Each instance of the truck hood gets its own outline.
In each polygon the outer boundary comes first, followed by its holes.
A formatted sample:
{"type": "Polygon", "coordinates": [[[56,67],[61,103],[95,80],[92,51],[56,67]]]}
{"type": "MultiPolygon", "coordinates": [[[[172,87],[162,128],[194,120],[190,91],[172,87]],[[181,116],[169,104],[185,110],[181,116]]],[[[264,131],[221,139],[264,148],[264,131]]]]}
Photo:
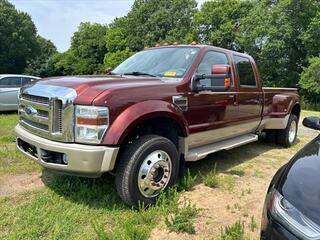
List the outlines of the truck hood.
{"type": "Polygon", "coordinates": [[[166,83],[159,78],[153,77],[140,77],[142,76],[135,77],[129,76],[131,77],[123,76],[125,77],[115,76],[71,76],[67,77],[56,77],[43,79],[37,82],[36,84],[56,86],[61,86],[70,88],[74,89],[77,93],[77,98],[75,102],[81,102],[81,104],[92,104],[93,100],[101,94],[106,91],[111,91],[115,89],[140,87],[147,86],[164,85],[162,84],[166,83]]]}

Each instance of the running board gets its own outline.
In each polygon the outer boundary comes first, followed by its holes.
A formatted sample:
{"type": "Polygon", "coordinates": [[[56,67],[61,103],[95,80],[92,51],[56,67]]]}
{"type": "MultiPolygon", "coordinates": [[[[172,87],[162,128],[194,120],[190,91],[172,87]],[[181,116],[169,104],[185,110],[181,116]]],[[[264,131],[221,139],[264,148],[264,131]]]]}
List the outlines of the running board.
{"type": "Polygon", "coordinates": [[[196,161],[204,158],[209,154],[223,150],[229,150],[236,147],[249,143],[253,142],[258,140],[258,135],[252,134],[248,134],[244,135],[225,140],[211,144],[190,149],[189,150],[187,157],[184,159],[187,161],[196,161]]]}

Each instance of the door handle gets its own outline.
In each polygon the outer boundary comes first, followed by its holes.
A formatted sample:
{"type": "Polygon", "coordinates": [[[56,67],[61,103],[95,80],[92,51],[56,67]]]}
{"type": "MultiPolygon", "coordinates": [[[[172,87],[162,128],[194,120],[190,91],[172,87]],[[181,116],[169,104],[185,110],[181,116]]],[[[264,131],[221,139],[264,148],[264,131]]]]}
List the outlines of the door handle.
{"type": "Polygon", "coordinates": [[[228,95],[228,98],[233,100],[233,104],[235,105],[238,105],[237,99],[237,95],[235,94],[232,94],[228,95]]]}

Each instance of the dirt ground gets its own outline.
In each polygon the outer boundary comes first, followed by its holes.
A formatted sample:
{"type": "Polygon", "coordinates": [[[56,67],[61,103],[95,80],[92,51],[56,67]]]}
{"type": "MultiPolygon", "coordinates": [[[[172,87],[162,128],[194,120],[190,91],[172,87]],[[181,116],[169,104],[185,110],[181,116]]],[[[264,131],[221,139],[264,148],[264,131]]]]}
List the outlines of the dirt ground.
{"type": "MultiPolygon", "coordinates": [[[[251,239],[258,239],[259,233],[261,213],[266,191],[272,177],[280,166],[287,162],[299,148],[316,136],[317,132],[305,128],[300,125],[299,134],[298,146],[292,150],[274,147],[266,147],[260,152],[251,155],[251,157],[231,168],[235,173],[230,172],[235,179],[235,186],[230,190],[219,188],[210,188],[201,183],[197,184],[191,191],[182,193],[181,198],[189,199],[196,207],[201,209],[199,215],[194,222],[196,234],[179,234],[167,231],[164,222],[158,224],[160,225],[151,231],[150,239],[157,240],[164,239],[168,240],[173,239],[215,239],[220,236],[222,228],[230,225],[239,220],[243,221],[245,228],[245,234],[251,239]],[[244,172],[240,175],[236,175],[237,171],[244,172]]],[[[28,173],[16,175],[8,175],[0,177],[0,196],[9,196],[20,192],[29,191],[41,188],[44,186],[41,173],[28,173]]],[[[253,143],[248,146],[244,146],[242,150],[238,150],[239,153],[253,150],[257,143],[253,143]]],[[[264,145],[261,142],[259,146],[264,145]]]]}
{"type": "MultiPolygon", "coordinates": [[[[201,209],[200,213],[195,222],[196,234],[192,235],[186,234],[179,234],[165,230],[165,226],[161,225],[152,231],[150,239],[155,240],[196,239],[217,239],[221,235],[221,231],[225,226],[229,226],[233,224],[238,220],[243,221],[245,228],[245,236],[251,239],[259,239],[261,215],[264,202],[265,195],[270,182],[273,176],[279,168],[289,160],[296,151],[280,148],[275,149],[271,149],[260,154],[236,167],[244,171],[244,175],[240,176],[234,175],[236,179],[236,184],[232,191],[225,190],[220,188],[213,189],[206,186],[202,183],[195,186],[192,191],[184,193],[182,197],[189,199],[195,206],[201,209]]],[[[300,124],[298,133],[300,145],[301,147],[317,135],[317,132],[306,128],[300,124]]]]}
{"type": "Polygon", "coordinates": [[[35,190],[40,188],[44,186],[44,184],[41,178],[42,173],[25,173],[27,174],[12,175],[8,175],[0,177],[0,197],[3,196],[8,196],[21,192],[35,190]]]}

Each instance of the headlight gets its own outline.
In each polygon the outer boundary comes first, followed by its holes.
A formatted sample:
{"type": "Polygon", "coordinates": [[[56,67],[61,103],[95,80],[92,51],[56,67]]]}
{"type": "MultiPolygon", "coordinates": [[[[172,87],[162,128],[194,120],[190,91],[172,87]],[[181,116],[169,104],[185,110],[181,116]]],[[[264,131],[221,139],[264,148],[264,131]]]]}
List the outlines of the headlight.
{"type": "Polygon", "coordinates": [[[85,106],[76,105],[75,112],[75,138],[76,142],[83,143],[91,143],[95,144],[100,143],[105,132],[108,127],[109,123],[109,111],[107,107],[85,106]]]}
{"type": "Polygon", "coordinates": [[[320,239],[320,227],[315,223],[311,220],[305,216],[284,198],[278,191],[274,190],[271,195],[270,203],[269,208],[272,216],[284,226],[286,227],[301,239],[309,239],[311,240],[320,239]]]}

